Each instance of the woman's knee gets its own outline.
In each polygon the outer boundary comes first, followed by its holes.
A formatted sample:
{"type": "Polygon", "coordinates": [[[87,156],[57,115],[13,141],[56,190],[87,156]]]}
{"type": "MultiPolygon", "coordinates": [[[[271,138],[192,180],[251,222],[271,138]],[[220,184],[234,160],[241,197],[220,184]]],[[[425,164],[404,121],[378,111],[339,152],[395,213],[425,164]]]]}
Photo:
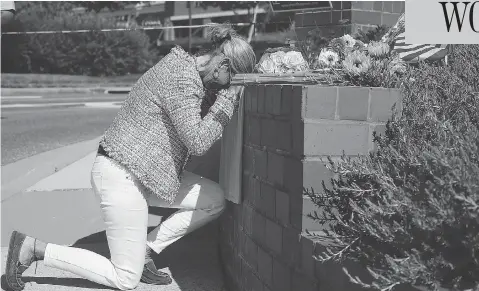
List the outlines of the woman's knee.
{"type": "Polygon", "coordinates": [[[141,272],[137,274],[133,274],[129,272],[123,271],[119,271],[121,272],[117,272],[117,280],[118,278],[117,287],[121,290],[130,290],[134,289],[139,285],[141,277],[141,272]]]}
{"type": "Polygon", "coordinates": [[[201,181],[197,185],[199,192],[199,206],[198,208],[210,211],[219,212],[225,207],[225,199],[224,192],[221,186],[217,183],[211,180],[202,177],[201,181]]]}
{"type": "Polygon", "coordinates": [[[138,285],[140,281],[144,266],[144,261],[146,249],[146,228],[144,229],[145,234],[144,239],[140,240],[134,245],[125,245],[123,250],[123,254],[119,254],[118,252],[113,252],[111,261],[114,267],[116,287],[121,290],[128,290],[135,289],[138,285]]]}

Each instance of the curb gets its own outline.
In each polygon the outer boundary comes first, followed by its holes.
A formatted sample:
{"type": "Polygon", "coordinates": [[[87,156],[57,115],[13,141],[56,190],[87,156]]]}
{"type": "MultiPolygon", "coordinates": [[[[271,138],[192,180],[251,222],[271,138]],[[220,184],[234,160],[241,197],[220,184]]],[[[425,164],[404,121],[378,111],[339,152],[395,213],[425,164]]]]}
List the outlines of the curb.
{"type": "Polygon", "coordinates": [[[16,194],[34,185],[39,181],[55,173],[80,159],[85,157],[93,151],[95,151],[101,137],[90,140],[77,143],[42,153],[1,167],[2,177],[1,186],[2,190],[1,197],[2,202],[16,194]]]}
{"type": "Polygon", "coordinates": [[[77,87],[79,88],[71,87],[58,87],[56,88],[1,88],[1,94],[6,96],[13,95],[11,96],[22,94],[34,94],[36,95],[40,94],[63,93],[80,93],[89,94],[93,93],[114,94],[127,94],[131,91],[131,87],[93,87],[87,88],[77,87]]]}

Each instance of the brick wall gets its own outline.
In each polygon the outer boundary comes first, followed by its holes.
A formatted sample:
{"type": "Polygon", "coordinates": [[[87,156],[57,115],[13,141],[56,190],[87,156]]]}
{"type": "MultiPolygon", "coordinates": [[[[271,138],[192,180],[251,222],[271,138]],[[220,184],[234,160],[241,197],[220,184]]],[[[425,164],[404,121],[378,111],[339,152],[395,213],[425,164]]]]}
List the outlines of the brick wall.
{"type": "MultiPolygon", "coordinates": [[[[258,85],[246,87],[243,156],[243,201],[239,205],[228,202],[226,210],[220,221],[221,255],[229,290],[289,291],[294,290],[354,290],[341,271],[341,266],[325,266],[315,261],[312,255],[324,249],[324,245],[305,235],[305,229],[315,231],[320,230],[316,224],[307,219],[306,215],[315,209],[309,200],[302,195],[303,187],[311,187],[321,191],[321,181],[332,176],[323,163],[325,156],[339,157],[343,150],[349,155],[366,154],[373,149],[372,132],[384,130],[384,124],[391,114],[391,107],[401,97],[397,90],[377,88],[304,86],[278,85],[258,85]]],[[[361,268],[356,268],[358,273],[365,273],[361,268]]]]}
{"type": "Polygon", "coordinates": [[[336,1],[332,2],[333,6],[332,10],[314,11],[302,13],[296,13],[295,19],[296,27],[296,31],[299,40],[304,40],[310,31],[316,28],[320,29],[325,35],[330,33],[335,36],[341,36],[345,34],[352,34],[359,30],[366,30],[374,28],[378,25],[385,25],[390,27],[394,25],[405,8],[404,1],[336,1]]]}

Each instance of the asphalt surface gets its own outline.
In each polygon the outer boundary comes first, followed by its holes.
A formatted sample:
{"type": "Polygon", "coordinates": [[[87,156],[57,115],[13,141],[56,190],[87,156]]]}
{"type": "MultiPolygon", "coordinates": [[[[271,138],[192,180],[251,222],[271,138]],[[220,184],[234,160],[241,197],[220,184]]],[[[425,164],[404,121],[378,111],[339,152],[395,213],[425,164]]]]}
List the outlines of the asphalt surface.
{"type": "Polygon", "coordinates": [[[112,121],[119,109],[121,103],[127,95],[98,95],[71,94],[67,95],[31,96],[1,96],[1,166],[5,165],[40,153],[100,136],[112,121]]]}
{"type": "MultiPolygon", "coordinates": [[[[108,246],[98,203],[91,190],[72,191],[24,192],[16,195],[1,205],[1,224],[2,244],[0,260],[2,290],[7,290],[4,277],[8,243],[12,230],[17,230],[50,243],[71,245],[75,247],[89,250],[109,258],[108,246]]],[[[223,278],[218,251],[218,220],[188,235],[176,242],[159,255],[154,257],[156,266],[164,272],[169,273],[173,280],[171,285],[163,286],[149,285],[142,283],[134,290],[143,291],[159,290],[164,291],[223,291],[223,278]]],[[[42,262],[38,262],[38,273],[35,265],[29,268],[23,275],[23,280],[26,284],[25,291],[65,291],[114,290],[105,286],[98,285],[69,272],[53,268],[46,267],[42,262]]],[[[157,208],[151,208],[149,218],[149,231],[159,224],[162,218],[171,214],[172,210],[157,208]]]]}

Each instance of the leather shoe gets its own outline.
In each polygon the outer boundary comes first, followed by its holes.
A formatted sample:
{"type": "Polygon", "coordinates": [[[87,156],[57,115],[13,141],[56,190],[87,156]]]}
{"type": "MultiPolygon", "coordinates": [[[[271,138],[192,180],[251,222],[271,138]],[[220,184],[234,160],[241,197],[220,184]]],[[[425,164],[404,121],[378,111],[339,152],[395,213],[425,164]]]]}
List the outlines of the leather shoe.
{"type": "Polygon", "coordinates": [[[159,271],[156,267],[153,260],[149,260],[145,261],[145,263],[141,279],[141,281],[147,284],[156,285],[167,285],[172,283],[172,280],[169,274],[159,271]]]}
{"type": "Polygon", "coordinates": [[[22,264],[19,260],[20,252],[26,237],[26,235],[16,231],[13,231],[10,240],[7,258],[5,275],[7,284],[9,288],[13,291],[20,291],[24,289],[25,285],[21,278],[24,271],[29,268],[32,263],[37,260],[35,253],[26,265],[22,264]]]}

